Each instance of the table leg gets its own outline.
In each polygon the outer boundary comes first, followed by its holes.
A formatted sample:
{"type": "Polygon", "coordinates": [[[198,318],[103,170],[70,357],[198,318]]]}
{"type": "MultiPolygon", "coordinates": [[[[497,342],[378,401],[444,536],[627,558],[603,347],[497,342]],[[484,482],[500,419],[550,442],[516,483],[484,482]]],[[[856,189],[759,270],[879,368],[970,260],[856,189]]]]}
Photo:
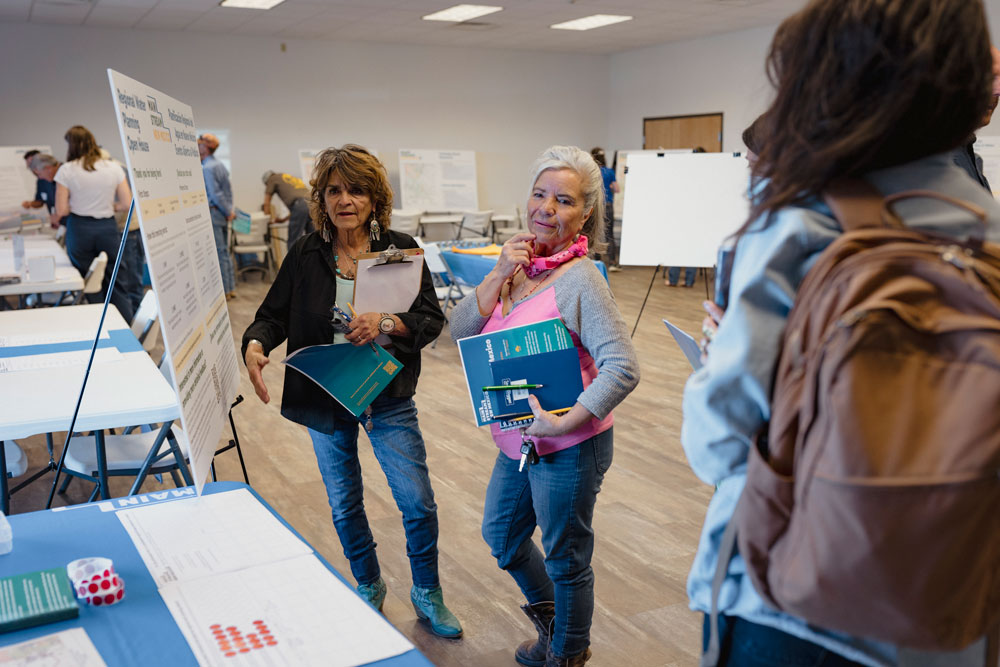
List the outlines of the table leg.
{"type": "Polygon", "coordinates": [[[5,442],[0,439],[0,510],[5,515],[9,514],[8,474],[5,451],[5,442]]]}
{"type": "Polygon", "coordinates": [[[164,422],[139,471],[128,495],[135,495],[139,490],[147,475],[149,470],[157,459],[158,454],[164,440],[168,436],[173,422],[171,420],[164,422]]]}
{"type": "Polygon", "coordinates": [[[101,499],[105,500],[110,499],[110,495],[108,483],[107,466],[105,442],[105,434],[103,430],[97,430],[95,433],[96,449],[98,469],[98,479],[101,499]]]}

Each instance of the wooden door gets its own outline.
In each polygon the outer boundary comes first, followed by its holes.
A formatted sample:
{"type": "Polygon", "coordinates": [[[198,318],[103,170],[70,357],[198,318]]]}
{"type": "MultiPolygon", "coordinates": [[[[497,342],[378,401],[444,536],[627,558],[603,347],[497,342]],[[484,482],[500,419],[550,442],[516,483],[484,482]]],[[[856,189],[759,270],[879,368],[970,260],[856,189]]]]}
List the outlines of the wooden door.
{"type": "Polygon", "coordinates": [[[699,115],[644,119],[644,149],[652,150],[661,149],[691,149],[701,146],[707,152],[722,152],[722,125],[723,117],[721,113],[699,115]]]}

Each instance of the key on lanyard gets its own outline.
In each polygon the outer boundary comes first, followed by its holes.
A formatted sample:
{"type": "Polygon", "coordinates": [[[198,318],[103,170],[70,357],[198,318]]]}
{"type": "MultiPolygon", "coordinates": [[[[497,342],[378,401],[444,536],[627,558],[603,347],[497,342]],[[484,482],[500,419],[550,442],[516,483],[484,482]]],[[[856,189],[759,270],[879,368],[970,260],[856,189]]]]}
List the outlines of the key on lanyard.
{"type": "Polygon", "coordinates": [[[364,412],[366,419],[365,425],[364,427],[367,433],[371,433],[373,431],[372,410],[371,406],[368,406],[364,412]]]}
{"type": "Polygon", "coordinates": [[[520,429],[522,440],[520,464],[519,465],[519,472],[523,471],[526,462],[530,465],[536,465],[539,461],[539,457],[535,448],[535,444],[525,433],[525,429],[520,429]]]}

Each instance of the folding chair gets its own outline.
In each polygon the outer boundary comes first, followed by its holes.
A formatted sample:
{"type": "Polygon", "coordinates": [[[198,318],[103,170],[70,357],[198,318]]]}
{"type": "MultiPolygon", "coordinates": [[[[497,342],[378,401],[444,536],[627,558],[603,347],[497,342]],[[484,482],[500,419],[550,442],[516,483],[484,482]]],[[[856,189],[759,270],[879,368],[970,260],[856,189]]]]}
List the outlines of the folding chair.
{"type": "Polygon", "coordinates": [[[467,232],[478,237],[488,238],[492,238],[492,210],[472,212],[464,213],[457,232],[455,240],[460,240],[463,236],[467,232]]]}
{"type": "Polygon", "coordinates": [[[392,213],[391,224],[391,229],[413,236],[417,236],[422,213],[419,211],[412,211],[400,209],[394,209],[392,213]]]}
{"type": "Polygon", "coordinates": [[[230,224],[230,244],[231,252],[235,263],[235,255],[242,254],[254,254],[263,257],[264,266],[252,265],[239,268],[236,272],[238,276],[250,271],[261,271],[266,278],[270,277],[274,261],[272,250],[268,237],[268,231],[269,217],[261,212],[256,212],[251,215],[251,225],[250,232],[246,234],[234,231],[230,224]]]}
{"type": "Polygon", "coordinates": [[[130,329],[147,353],[151,353],[157,342],[160,328],[158,317],[158,307],[155,293],[149,289],[145,294],[135,314],[130,329]]]}
{"type": "MultiPolygon", "coordinates": [[[[425,244],[421,239],[417,238],[418,245],[424,249],[424,260],[435,282],[435,292],[446,318],[449,307],[454,305],[457,301],[465,296],[462,286],[456,280],[441,253],[440,247],[434,244],[425,244]]],[[[437,339],[432,344],[432,348],[436,347],[437,339]]]]}

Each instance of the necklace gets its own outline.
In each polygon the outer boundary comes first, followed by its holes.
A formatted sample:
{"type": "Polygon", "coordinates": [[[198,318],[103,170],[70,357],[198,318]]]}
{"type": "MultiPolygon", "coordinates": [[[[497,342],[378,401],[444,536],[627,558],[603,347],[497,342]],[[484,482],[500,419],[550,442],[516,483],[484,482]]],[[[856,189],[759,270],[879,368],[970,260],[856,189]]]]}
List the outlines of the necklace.
{"type": "MultiPolygon", "coordinates": [[[[339,257],[336,239],[334,236],[333,245],[335,270],[337,274],[348,280],[354,280],[356,276],[358,258],[345,251],[344,254],[351,262],[354,266],[354,272],[342,272],[339,263],[339,257]]],[[[370,242],[366,244],[366,249],[362,252],[368,252],[370,248],[370,242]]]]}
{"type": "MultiPolygon", "coordinates": [[[[552,267],[543,271],[534,277],[541,276],[541,279],[537,282],[524,294],[519,297],[516,301],[521,301],[525,299],[533,293],[547,278],[556,267],[552,267]]],[[[508,295],[512,302],[514,302],[513,293],[513,280],[516,273],[507,279],[508,295]]],[[[526,280],[529,278],[526,274],[526,280]]]]}

